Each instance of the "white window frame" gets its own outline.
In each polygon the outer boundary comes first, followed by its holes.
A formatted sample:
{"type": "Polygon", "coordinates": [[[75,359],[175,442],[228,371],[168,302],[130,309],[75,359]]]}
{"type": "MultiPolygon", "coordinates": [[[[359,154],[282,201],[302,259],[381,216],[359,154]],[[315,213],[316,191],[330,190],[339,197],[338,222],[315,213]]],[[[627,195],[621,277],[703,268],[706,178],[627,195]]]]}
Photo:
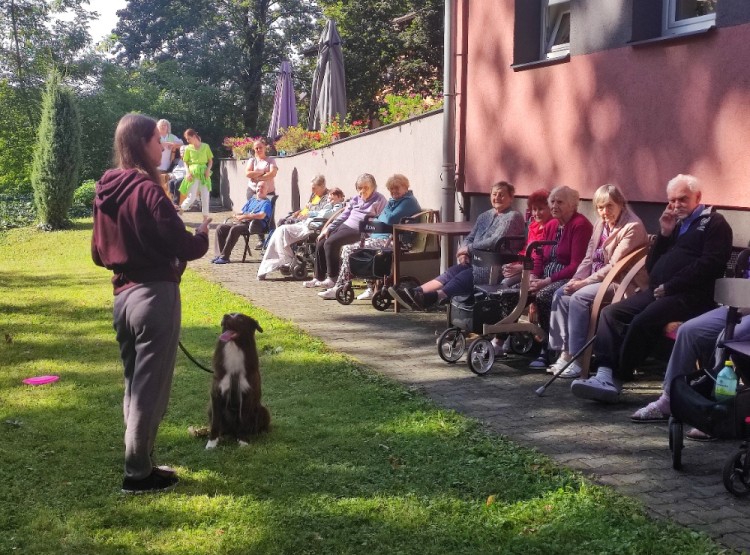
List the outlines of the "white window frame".
{"type": "Polygon", "coordinates": [[[679,0],[664,0],[663,17],[663,23],[662,27],[664,36],[675,35],[708,29],[715,24],[716,17],[716,13],[679,20],[676,19],[677,4],[679,0]]]}
{"type": "Polygon", "coordinates": [[[541,39],[541,47],[544,59],[552,59],[567,56],[570,52],[570,42],[554,45],[563,19],[566,15],[570,18],[570,0],[542,0],[544,3],[541,39]],[[553,23],[550,18],[551,8],[565,3],[567,6],[560,10],[553,23]],[[552,27],[549,40],[547,38],[547,29],[552,27]]]}

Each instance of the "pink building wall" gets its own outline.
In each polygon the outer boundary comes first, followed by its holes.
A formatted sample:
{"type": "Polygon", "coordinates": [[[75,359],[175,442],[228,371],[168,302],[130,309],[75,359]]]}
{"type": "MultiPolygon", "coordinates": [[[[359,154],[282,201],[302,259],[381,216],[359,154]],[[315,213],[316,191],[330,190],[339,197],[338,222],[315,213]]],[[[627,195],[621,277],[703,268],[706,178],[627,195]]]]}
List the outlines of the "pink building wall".
{"type": "Polygon", "coordinates": [[[693,173],[704,182],[704,202],[729,207],[750,207],[750,65],[750,25],[736,25],[674,43],[659,43],[643,47],[625,47],[572,57],[565,63],[513,72],[514,1],[506,0],[470,2],[458,0],[457,76],[466,75],[465,88],[459,82],[459,181],[464,180],[464,191],[486,193],[490,184],[499,179],[510,179],[522,196],[539,187],[566,184],[577,188],[588,199],[599,185],[612,182],[621,186],[630,201],[664,202],[666,181],[678,173],[693,173]]]}

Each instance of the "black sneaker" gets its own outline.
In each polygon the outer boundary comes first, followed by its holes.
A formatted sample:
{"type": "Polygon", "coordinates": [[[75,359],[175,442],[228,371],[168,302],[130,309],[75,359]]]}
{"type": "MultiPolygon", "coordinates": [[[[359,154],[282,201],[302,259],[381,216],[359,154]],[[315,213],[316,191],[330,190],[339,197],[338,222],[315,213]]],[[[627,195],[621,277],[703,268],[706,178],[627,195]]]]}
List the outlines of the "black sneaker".
{"type": "Polygon", "coordinates": [[[419,310],[425,310],[425,305],[424,294],[420,289],[412,288],[403,289],[404,293],[411,303],[413,307],[419,310]]]}
{"type": "Polygon", "coordinates": [[[123,481],[121,492],[125,494],[131,494],[136,495],[148,493],[158,493],[172,491],[179,481],[176,475],[165,472],[155,468],[150,475],[144,479],[138,480],[126,477],[123,481]]]}

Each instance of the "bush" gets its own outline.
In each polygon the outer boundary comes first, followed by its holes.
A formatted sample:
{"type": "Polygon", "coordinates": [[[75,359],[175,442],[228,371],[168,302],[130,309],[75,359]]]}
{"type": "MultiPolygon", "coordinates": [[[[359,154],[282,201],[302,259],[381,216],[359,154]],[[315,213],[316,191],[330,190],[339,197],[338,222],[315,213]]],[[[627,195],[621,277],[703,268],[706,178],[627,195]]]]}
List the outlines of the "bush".
{"type": "Polygon", "coordinates": [[[30,226],[36,222],[37,216],[32,195],[30,194],[20,195],[10,195],[0,194],[0,231],[13,228],[30,226]]]}
{"type": "Polygon", "coordinates": [[[34,153],[31,180],[34,191],[34,199],[40,223],[39,227],[48,230],[61,229],[69,226],[68,213],[73,201],[73,195],[78,183],[78,179],[81,162],[81,129],[74,91],[62,85],[60,74],[54,71],[49,75],[42,105],[42,111],[34,153]]]}
{"type": "Polygon", "coordinates": [[[308,131],[301,124],[293,127],[286,128],[281,130],[282,136],[274,145],[278,153],[292,154],[306,150],[324,147],[339,139],[358,134],[366,130],[368,122],[361,120],[340,124],[336,119],[325,125],[320,131],[308,131]]]}
{"type": "Polygon", "coordinates": [[[380,109],[379,113],[381,121],[385,125],[404,120],[438,108],[442,107],[443,103],[442,98],[436,99],[430,96],[423,97],[415,94],[407,95],[399,95],[389,94],[385,96],[386,106],[380,109]]]}
{"type": "Polygon", "coordinates": [[[92,216],[93,210],[93,204],[95,193],[95,180],[85,180],[75,191],[73,197],[73,204],[69,212],[70,216],[79,218],[92,216]]]}

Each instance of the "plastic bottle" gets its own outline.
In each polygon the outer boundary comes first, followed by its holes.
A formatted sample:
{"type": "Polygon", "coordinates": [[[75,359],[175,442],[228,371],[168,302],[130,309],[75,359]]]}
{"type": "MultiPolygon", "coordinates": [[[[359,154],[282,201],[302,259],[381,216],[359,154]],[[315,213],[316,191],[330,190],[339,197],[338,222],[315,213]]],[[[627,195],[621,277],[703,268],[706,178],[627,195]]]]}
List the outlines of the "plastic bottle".
{"type": "Polygon", "coordinates": [[[724,401],[732,398],[736,395],[738,380],[731,360],[727,360],[724,367],[717,376],[714,392],[714,396],[717,401],[724,401]]]}

